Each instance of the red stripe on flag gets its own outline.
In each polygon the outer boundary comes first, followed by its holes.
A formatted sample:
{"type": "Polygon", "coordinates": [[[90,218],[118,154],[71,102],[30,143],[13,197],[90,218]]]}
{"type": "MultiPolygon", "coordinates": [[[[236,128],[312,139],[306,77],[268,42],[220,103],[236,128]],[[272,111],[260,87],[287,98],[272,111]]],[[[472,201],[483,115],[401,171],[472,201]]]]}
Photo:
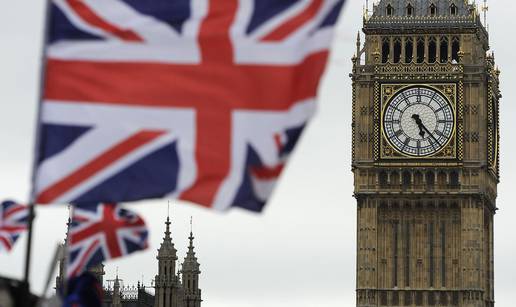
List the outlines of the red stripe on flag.
{"type": "Polygon", "coordinates": [[[197,177],[193,186],[182,194],[179,198],[206,206],[210,206],[213,202],[214,197],[220,186],[222,180],[227,177],[230,168],[231,148],[231,134],[232,128],[231,113],[224,110],[219,110],[215,107],[197,112],[197,124],[198,126],[196,136],[197,140],[196,149],[196,161],[198,168],[197,177]]]}
{"type": "Polygon", "coordinates": [[[224,0],[222,1],[209,1],[209,9],[207,17],[204,20],[201,27],[199,35],[199,42],[202,52],[202,58],[203,62],[222,62],[229,65],[233,60],[233,48],[230,37],[230,32],[229,30],[237,13],[238,5],[237,0],[224,0]]]}
{"type": "Polygon", "coordinates": [[[0,226],[0,230],[6,231],[14,234],[16,232],[22,232],[28,228],[25,226],[16,226],[2,225],[4,226],[0,226]]]}
{"type": "Polygon", "coordinates": [[[96,239],[90,246],[84,254],[79,263],[73,272],[70,273],[70,277],[74,277],[78,275],[85,267],[86,263],[89,259],[90,258],[92,253],[97,249],[100,243],[96,239]]]}
{"type": "Polygon", "coordinates": [[[251,168],[251,172],[255,177],[259,179],[266,180],[274,179],[278,178],[283,170],[284,166],[285,165],[281,164],[273,168],[259,167],[253,167],[251,168]]]}
{"type": "Polygon", "coordinates": [[[133,151],[147,144],[166,133],[163,131],[141,131],[130,137],[103,153],[99,156],[74,172],[56,183],[39,194],[36,202],[43,204],[47,204],[52,202],[62,195],[81,183],[133,151]]]}
{"type": "Polygon", "coordinates": [[[144,40],[136,33],[130,30],[125,29],[121,29],[114,25],[106,21],[99,16],[81,0],[67,0],[68,5],[85,21],[90,24],[103,30],[115,36],[124,41],[143,42],[144,40]]]}
{"type": "Polygon", "coordinates": [[[263,41],[279,41],[285,39],[289,35],[300,29],[304,24],[312,19],[318,12],[322,6],[324,0],[313,0],[313,2],[303,11],[285,23],[278,27],[278,28],[261,39],[263,41]]]}
{"type": "Polygon", "coordinates": [[[0,244],[1,242],[4,246],[6,250],[10,250],[12,247],[11,242],[10,244],[10,240],[7,240],[5,237],[1,236],[0,237],[0,244]]]}
{"type": "Polygon", "coordinates": [[[289,66],[268,66],[250,65],[230,66],[211,64],[204,64],[200,66],[155,64],[151,63],[105,63],[81,61],[66,61],[50,59],[47,68],[45,99],[76,103],[86,102],[90,103],[164,107],[207,108],[216,108],[220,110],[242,109],[255,110],[280,111],[288,109],[296,102],[315,97],[320,79],[326,63],[328,52],[324,51],[309,56],[300,64],[289,66]]]}

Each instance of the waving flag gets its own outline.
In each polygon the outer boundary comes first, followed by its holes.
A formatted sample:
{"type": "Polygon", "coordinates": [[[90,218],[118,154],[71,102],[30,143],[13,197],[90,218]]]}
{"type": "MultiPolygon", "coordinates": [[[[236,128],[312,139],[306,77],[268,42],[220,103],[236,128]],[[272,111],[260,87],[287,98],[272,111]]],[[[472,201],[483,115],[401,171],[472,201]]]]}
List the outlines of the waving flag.
{"type": "Polygon", "coordinates": [[[0,252],[5,251],[10,251],[17,240],[21,234],[27,229],[27,225],[29,213],[28,207],[11,201],[5,201],[0,204],[0,252]]]}
{"type": "Polygon", "coordinates": [[[150,1],[128,0],[52,0],[46,81],[40,126],[41,143],[35,181],[36,201],[41,204],[62,203],[120,202],[163,197],[176,197],[220,210],[236,206],[260,212],[269,195],[302,130],[313,113],[318,85],[325,66],[335,24],[344,0],[158,0],[150,1]]]}
{"type": "Polygon", "coordinates": [[[88,268],[109,259],[125,256],[137,251],[146,249],[148,245],[147,237],[148,233],[144,220],[135,213],[120,207],[114,204],[100,204],[95,206],[79,207],[74,207],[67,242],[68,246],[67,269],[67,274],[69,278],[75,277],[88,268]]]}

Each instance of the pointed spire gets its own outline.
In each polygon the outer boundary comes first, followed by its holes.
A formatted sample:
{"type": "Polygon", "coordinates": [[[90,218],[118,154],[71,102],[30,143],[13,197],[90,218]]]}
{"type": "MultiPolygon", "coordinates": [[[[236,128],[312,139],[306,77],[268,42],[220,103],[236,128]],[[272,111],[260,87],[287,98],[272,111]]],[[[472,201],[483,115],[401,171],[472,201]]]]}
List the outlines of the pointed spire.
{"type": "Polygon", "coordinates": [[[165,223],[166,224],[165,239],[171,239],[170,224],[171,226],[170,218],[171,217],[167,216],[167,219],[165,223]]]}
{"type": "Polygon", "coordinates": [[[170,201],[168,202],[167,211],[167,219],[165,223],[166,227],[165,236],[164,240],[168,242],[171,242],[171,238],[170,225],[171,225],[170,218],[170,201]]]}
{"type": "Polygon", "coordinates": [[[190,252],[194,254],[195,254],[193,250],[194,249],[193,240],[194,242],[193,229],[193,218],[191,215],[190,220],[190,228],[189,245],[189,254],[190,252]]]}
{"type": "Polygon", "coordinates": [[[200,273],[199,268],[200,264],[199,264],[195,255],[194,244],[194,240],[195,238],[193,234],[193,219],[192,216],[190,221],[191,225],[191,229],[189,239],[189,243],[188,250],[186,256],[182,265],[182,272],[191,272],[200,273]]]}

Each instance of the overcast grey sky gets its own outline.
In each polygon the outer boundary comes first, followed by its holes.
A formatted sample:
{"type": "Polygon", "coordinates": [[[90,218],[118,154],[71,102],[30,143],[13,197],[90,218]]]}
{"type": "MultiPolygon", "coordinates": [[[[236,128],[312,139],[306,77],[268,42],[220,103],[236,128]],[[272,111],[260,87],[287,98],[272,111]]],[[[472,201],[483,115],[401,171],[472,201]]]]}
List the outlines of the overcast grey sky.
{"type": "MultiPolygon", "coordinates": [[[[259,215],[236,209],[223,215],[177,201],[172,209],[173,237],[181,260],[185,256],[189,226],[189,216],[193,214],[197,253],[201,265],[202,275],[200,285],[203,291],[204,307],[274,307],[285,306],[308,307],[321,306],[330,307],[353,306],[355,301],[355,275],[356,205],[352,195],[352,175],[350,168],[351,87],[349,77],[357,30],[361,29],[363,1],[349,0],[339,25],[330,65],[320,90],[319,111],[304,135],[265,212],[259,215]]],[[[1,0],[0,16],[0,199],[12,198],[27,201],[32,154],[43,10],[43,1],[16,1],[1,0]]],[[[515,6],[511,0],[497,0],[490,3],[491,44],[502,73],[501,131],[502,135],[501,165],[502,181],[499,186],[498,211],[495,221],[495,254],[496,298],[498,306],[513,306],[516,250],[513,225],[516,209],[510,190],[516,179],[516,143],[512,132],[516,130],[514,98],[516,94],[515,80],[516,66],[514,32],[516,21],[507,9],[515,6]]],[[[113,278],[117,266],[125,284],[132,285],[143,278],[147,285],[157,272],[156,250],[162,240],[167,207],[164,200],[130,205],[145,217],[151,232],[151,248],[145,252],[106,264],[107,279],[113,278]]],[[[34,291],[41,292],[55,244],[63,239],[67,213],[64,208],[38,208],[34,239],[31,280],[34,291]]],[[[10,254],[0,254],[0,275],[22,278],[26,236],[23,236],[10,254]]]]}

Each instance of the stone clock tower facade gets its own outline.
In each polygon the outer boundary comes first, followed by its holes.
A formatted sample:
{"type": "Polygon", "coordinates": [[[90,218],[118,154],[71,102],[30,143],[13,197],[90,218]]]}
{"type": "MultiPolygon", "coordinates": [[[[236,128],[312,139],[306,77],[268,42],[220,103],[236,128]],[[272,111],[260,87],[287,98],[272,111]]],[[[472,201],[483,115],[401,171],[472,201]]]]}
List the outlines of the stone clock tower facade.
{"type": "Polygon", "coordinates": [[[493,218],[496,211],[497,184],[499,180],[499,137],[498,128],[499,98],[499,71],[496,67],[493,53],[489,51],[489,37],[475,6],[466,0],[381,0],[364,17],[365,42],[358,36],[356,54],[353,59],[353,117],[352,126],[353,140],[352,165],[357,203],[357,306],[460,306],[477,307],[494,306],[493,263],[493,218]]]}

